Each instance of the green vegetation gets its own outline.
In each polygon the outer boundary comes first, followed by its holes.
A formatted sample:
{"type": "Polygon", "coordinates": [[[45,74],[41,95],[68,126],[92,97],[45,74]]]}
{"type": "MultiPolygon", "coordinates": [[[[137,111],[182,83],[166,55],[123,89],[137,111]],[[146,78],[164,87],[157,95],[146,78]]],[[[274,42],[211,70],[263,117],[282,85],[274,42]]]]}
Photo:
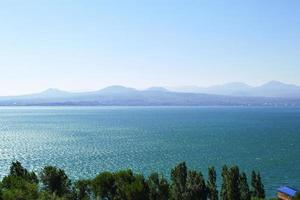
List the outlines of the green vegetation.
{"type": "Polygon", "coordinates": [[[136,174],[130,170],[123,170],[116,172],[101,172],[95,178],[87,180],[79,180],[73,183],[71,181],[63,170],[53,166],[47,166],[43,168],[38,177],[35,172],[31,172],[24,168],[19,161],[12,163],[9,174],[3,178],[0,184],[0,200],[91,200],[95,199],[100,200],[208,200],[234,200],[265,199],[265,193],[259,172],[252,172],[251,187],[250,189],[246,174],[240,171],[237,166],[230,167],[224,166],[222,170],[222,184],[220,194],[217,189],[217,174],[214,167],[208,168],[208,179],[206,182],[201,172],[193,170],[189,170],[185,162],[179,164],[171,170],[170,182],[163,176],[157,173],[153,173],[147,178],[140,174],[136,174]]]}
{"type": "Polygon", "coordinates": [[[256,173],[255,171],[252,172],[252,176],[251,183],[252,189],[251,193],[253,197],[259,198],[261,199],[265,198],[265,196],[264,185],[263,185],[261,180],[260,173],[256,173]]]}
{"type": "Polygon", "coordinates": [[[294,200],[300,200],[300,192],[298,192],[295,197],[294,200]]]}

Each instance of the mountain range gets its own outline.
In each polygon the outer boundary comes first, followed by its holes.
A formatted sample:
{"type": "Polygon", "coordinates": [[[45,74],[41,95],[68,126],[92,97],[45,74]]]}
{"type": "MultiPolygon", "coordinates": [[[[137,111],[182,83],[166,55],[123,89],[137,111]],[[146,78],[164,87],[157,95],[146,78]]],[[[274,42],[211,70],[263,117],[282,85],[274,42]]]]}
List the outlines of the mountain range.
{"type": "Polygon", "coordinates": [[[112,106],[114,105],[119,106],[217,106],[221,105],[236,106],[300,106],[300,87],[295,85],[290,85],[275,81],[272,81],[258,87],[253,87],[243,83],[232,83],[204,88],[195,86],[188,86],[172,88],[156,87],[152,87],[145,90],[139,90],[132,88],[121,86],[111,86],[100,90],[89,92],[69,92],[56,89],[48,89],[40,93],[17,96],[0,97],[0,106],[47,106],[70,105],[95,106],[99,105],[112,106]]]}
{"type": "Polygon", "coordinates": [[[300,86],[290,84],[286,84],[278,81],[271,81],[262,85],[254,87],[244,83],[239,82],[235,82],[229,83],[222,85],[216,85],[208,87],[188,86],[172,87],[168,88],[173,91],[179,92],[200,93],[211,94],[224,95],[235,96],[268,97],[273,97],[296,98],[300,98],[300,86]]]}

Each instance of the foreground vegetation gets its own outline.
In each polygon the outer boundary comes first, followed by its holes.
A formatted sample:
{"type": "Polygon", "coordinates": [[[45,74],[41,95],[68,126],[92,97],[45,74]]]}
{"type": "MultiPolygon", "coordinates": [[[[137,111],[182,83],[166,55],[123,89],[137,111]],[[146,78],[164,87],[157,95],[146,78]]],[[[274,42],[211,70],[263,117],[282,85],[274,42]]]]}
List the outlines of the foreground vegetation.
{"type": "Polygon", "coordinates": [[[131,170],[123,170],[116,172],[101,172],[94,179],[80,180],[72,183],[71,181],[63,170],[53,166],[45,166],[38,175],[34,172],[31,172],[22,166],[20,162],[16,161],[11,164],[10,171],[8,175],[4,177],[0,183],[0,200],[90,200],[94,199],[117,200],[204,200],[208,199],[213,200],[240,200],[261,199],[265,199],[265,190],[259,172],[252,171],[251,182],[249,186],[246,174],[240,171],[237,166],[230,167],[224,166],[221,173],[222,183],[220,191],[218,191],[216,181],[217,178],[215,169],[212,167],[208,169],[208,179],[206,182],[201,172],[188,169],[185,162],[179,164],[171,170],[171,177],[170,181],[157,173],[152,173],[147,179],[142,175],[133,173],[131,170]]]}

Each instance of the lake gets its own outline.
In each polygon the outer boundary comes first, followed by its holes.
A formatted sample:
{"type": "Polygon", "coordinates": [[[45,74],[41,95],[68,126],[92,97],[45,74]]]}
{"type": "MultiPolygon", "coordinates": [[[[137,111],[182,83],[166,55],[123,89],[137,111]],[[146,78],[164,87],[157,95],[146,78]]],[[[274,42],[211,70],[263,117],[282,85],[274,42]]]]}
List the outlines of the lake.
{"type": "Polygon", "coordinates": [[[274,195],[278,186],[286,184],[300,188],[300,108],[240,107],[1,107],[0,112],[0,178],[8,173],[11,161],[20,160],[26,168],[38,171],[45,165],[55,165],[64,169],[72,179],[91,177],[104,170],[112,171],[127,168],[146,175],[153,171],[157,171],[169,176],[170,169],[182,161],[186,161],[190,168],[201,170],[206,177],[208,166],[216,166],[219,180],[222,164],[236,164],[249,175],[252,169],[260,170],[268,197],[274,195]]]}

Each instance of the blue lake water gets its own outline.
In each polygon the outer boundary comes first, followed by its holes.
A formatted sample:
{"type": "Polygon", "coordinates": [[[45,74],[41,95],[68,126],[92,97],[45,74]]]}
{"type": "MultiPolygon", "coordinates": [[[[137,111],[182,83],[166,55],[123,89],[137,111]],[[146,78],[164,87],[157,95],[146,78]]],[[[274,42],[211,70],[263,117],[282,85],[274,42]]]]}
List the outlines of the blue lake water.
{"type": "Polygon", "coordinates": [[[158,171],[168,176],[171,168],[181,161],[186,161],[190,168],[201,170],[206,175],[208,166],[215,166],[218,170],[218,178],[220,182],[220,170],[223,164],[236,164],[250,175],[252,169],[260,170],[268,196],[273,195],[277,187],[284,184],[300,187],[300,108],[258,108],[224,107],[2,107],[0,111],[0,178],[7,174],[11,160],[18,160],[30,169],[38,171],[45,165],[54,165],[64,168],[72,179],[92,177],[101,171],[108,170],[112,171],[120,169],[129,168],[146,175],[153,171],[158,171]]]}

